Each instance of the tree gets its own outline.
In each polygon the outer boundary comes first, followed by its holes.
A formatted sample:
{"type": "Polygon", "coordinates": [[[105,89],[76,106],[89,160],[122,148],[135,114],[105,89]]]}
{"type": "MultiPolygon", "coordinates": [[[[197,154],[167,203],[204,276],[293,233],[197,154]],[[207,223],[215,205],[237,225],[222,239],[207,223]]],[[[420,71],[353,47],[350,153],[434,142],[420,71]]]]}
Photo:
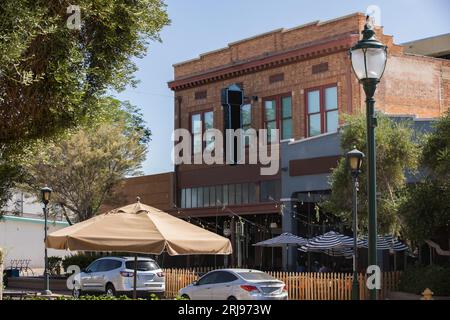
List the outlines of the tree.
{"type": "Polygon", "coordinates": [[[117,104],[117,100],[107,99],[113,103],[109,105],[109,115],[94,126],[83,128],[73,133],[68,134],[65,138],[46,146],[36,153],[31,161],[23,167],[27,177],[24,189],[30,192],[38,193],[41,187],[47,185],[53,189],[52,204],[60,207],[76,221],[83,221],[95,215],[99,209],[104,200],[114,196],[114,191],[125,177],[138,174],[146,153],[146,145],[148,129],[142,130],[141,126],[135,127],[133,122],[139,115],[128,113],[130,105],[117,104]]]}
{"type": "Polygon", "coordinates": [[[428,239],[436,240],[444,246],[444,248],[448,246],[448,238],[450,222],[450,110],[443,117],[436,122],[433,132],[425,138],[423,149],[420,159],[420,166],[424,175],[420,181],[408,187],[407,191],[403,200],[399,208],[399,213],[405,221],[405,230],[408,237],[413,240],[421,242],[428,239]]]}
{"type": "MultiPolygon", "coordinates": [[[[405,170],[415,170],[417,163],[418,146],[413,140],[413,131],[406,122],[395,122],[385,115],[378,114],[378,126],[376,132],[377,154],[376,158],[377,164],[377,193],[378,233],[392,233],[397,234],[400,230],[400,223],[397,211],[405,184],[405,170]]],[[[352,217],[352,184],[350,172],[344,156],[339,162],[337,167],[333,170],[330,178],[331,190],[331,197],[321,204],[325,210],[336,215],[342,219],[344,223],[351,225],[352,217]]],[[[365,115],[346,116],[346,122],[341,135],[341,149],[345,153],[356,147],[367,155],[366,136],[366,124],[365,115]]],[[[367,174],[367,158],[362,163],[362,171],[359,177],[359,191],[358,196],[359,204],[358,211],[359,227],[362,232],[367,232],[368,220],[367,174]]]]}
{"type": "Polygon", "coordinates": [[[110,90],[122,90],[127,85],[136,83],[133,74],[137,68],[132,59],[142,57],[146,52],[149,41],[160,41],[159,32],[169,21],[164,0],[79,0],[75,2],[81,8],[81,30],[69,29],[66,23],[68,19],[67,8],[72,3],[67,0],[56,1],[52,0],[1,0],[0,8],[0,174],[7,173],[0,177],[2,185],[0,200],[7,198],[9,186],[20,177],[19,168],[27,150],[41,139],[52,139],[64,133],[66,129],[77,127],[88,117],[94,117],[103,95],[110,90]]]}

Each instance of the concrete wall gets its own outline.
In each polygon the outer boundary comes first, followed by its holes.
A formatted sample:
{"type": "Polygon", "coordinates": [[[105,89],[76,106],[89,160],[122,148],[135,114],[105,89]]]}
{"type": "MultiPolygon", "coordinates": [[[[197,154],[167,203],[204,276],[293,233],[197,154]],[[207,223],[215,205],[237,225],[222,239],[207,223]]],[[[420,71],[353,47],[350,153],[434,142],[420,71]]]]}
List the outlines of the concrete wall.
{"type": "MultiPolygon", "coordinates": [[[[0,247],[3,248],[5,254],[4,261],[5,268],[9,267],[12,259],[31,259],[30,267],[35,268],[44,268],[44,220],[18,217],[14,216],[4,216],[0,221],[0,247]]],[[[48,221],[49,233],[68,226],[66,222],[58,222],[48,221]]],[[[70,251],[49,249],[48,256],[66,256],[70,251]]]]}

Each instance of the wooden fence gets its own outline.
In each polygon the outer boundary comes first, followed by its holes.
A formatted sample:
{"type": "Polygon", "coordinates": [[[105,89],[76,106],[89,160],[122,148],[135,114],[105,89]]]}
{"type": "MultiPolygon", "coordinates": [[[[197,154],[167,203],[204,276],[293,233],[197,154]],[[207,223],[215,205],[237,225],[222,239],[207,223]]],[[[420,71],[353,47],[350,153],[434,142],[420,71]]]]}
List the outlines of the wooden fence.
{"type": "MultiPolygon", "coordinates": [[[[291,300],[350,300],[352,288],[352,274],[336,273],[307,273],[285,272],[269,272],[268,273],[278,279],[282,280],[287,286],[290,301],[291,300]]],[[[166,294],[167,298],[174,298],[180,289],[198,279],[200,275],[212,269],[210,268],[197,268],[195,269],[165,269],[166,281],[166,294]]],[[[382,285],[379,294],[379,299],[385,299],[390,291],[394,291],[398,290],[401,272],[384,272],[382,275],[382,285]]],[[[366,285],[366,276],[362,274],[359,275],[360,299],[362,300],[367,299],[369,295],[366,285]]]]}

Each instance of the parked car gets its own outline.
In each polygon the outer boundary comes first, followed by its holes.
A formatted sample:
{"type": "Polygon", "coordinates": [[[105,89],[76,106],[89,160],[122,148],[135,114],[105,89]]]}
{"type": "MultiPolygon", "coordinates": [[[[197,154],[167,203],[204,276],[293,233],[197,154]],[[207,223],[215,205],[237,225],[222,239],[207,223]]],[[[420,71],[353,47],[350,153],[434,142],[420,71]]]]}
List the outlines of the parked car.
{"type": "Polygon", "coordinates": [[[250,269],[221,269],[209,272],[193,283],[184,288],[179,291],[179,295],[185,299],[198,300],[288,300],[287,286],[281,281],[264,272],[250,269]]]}
{"type": "MultiPolygon", "coordinates": [[[[78,297],[84,293],[103,293],[109,296],[114,296],[122,294],[128,294],[132,292],[134,287],[134,257],[104,257],[94,261],[75,278],[73,293],[73,297],[78,297]]],[[[138,258],[137,263],[137,291],[141,294],[153,294],[162,295],[165,291],[165,279],[163,271],[153,259],[147,258],[138,258]]]]}

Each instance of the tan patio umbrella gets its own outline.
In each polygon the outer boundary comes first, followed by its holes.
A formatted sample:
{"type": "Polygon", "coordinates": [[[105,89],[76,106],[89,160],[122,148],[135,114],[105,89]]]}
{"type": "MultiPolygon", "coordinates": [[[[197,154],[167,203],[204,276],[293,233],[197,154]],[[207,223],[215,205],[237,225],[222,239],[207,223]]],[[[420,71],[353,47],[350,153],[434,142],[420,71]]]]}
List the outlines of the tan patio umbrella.
{"type": "Polygon", "coordinates": [[[182,220],[153,207],[140,203],[138,197],[137,203],[115,209],[87,220],[49,234],[46,241],[47,248],[89,251],[109,251],[154,254],[159,255],[165,251],[170,255],[189,255],[208,254],[227,255],[232,253],[232,246],[230,241],[226,238],[182,220]]]}

